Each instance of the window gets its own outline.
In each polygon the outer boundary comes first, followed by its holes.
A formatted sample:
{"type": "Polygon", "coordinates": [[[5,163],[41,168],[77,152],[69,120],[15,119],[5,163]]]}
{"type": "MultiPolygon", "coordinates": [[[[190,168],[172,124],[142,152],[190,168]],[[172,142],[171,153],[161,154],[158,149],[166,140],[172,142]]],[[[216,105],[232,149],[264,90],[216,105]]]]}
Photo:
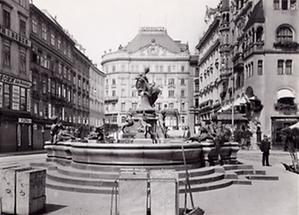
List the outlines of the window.
{"type": "Polygon", "coordinates": [[[42,93],[45,94],[47,93],[47,79],[48,78],[44,77],[42,79],[42,93]]]}
{"type": "Polygon", "coordinates": [[[274,10],[279,10],[280,8],[279,1],[281,0],[274,0],[273,2],[274,10]]]}
{"type": "Polygon", "coordinates": [[[181,90],[181,98],[185,98],[185,90],[181,90]]]}
{"type": "Polygon", "coordinates": [[[281,9],[284,10],[288,10],[288,1],[290,0],[281,0],[281,9]]]}
{"type": "Polygon", "coordinates": [[[170,74],[171,70],[171,66],[168,66],[168,71],[170,74]]]}
{"type": "Polygon", "coordinates": [[[45,24],[42,24],[42,38],[45,40],[47,40],[47,29],[45,24]]]}
{"type": "Polygon", "coordinates": [[[10,12],[6,10],[3,10],[3,27],[9,29],[10,29],[10,28],[11,22],[10,24],[11,20],[10,12]]]}
{"type": "Polygon", "coordinates": [[[182,78],[181,81],[181,85],[184,86],[185,84],[185,79],[182,78]]]}
{"type": "Polygon", "coordinates": [[[174,109],[174,103],[169,103],[169,109],[174,109]]]}
{"type": "Polygon", "coordinates": [[[185,111],[185,103],[183,101],[181,104],[181,111],[185,111]]]}
{"type": "Polygon", "coordinates": [[[112,66],[112,72],[115,72],[116,71],[116,67],[114,66],[112,66]]]}
{"type": "Polygon", "coordinates": [[[33,33],[37,33],[37,26],[38,24],[36,20],[34,19],[32,19],[32,29],[33,33]]]}
{"type": "Polygon", "coordinates": [[[116,96],[116,91],[114,90],[112,90],[112,95],[113,97],[116,96]]]}
{"type": "Polygon", "coordinates": [[[55,36],[54,32],[51,32],[51,37],[50,42],[52,46],[55,46],[55,36]]]}
{"type": "Polygon", "coordinates": [[[116,80],[114,79],[112,79],[112,86],[115,86],[116,84],[116,80]]]}
{"type": "Polygon", "coordinates": [[[174,90],[169,90],[168,93],[168,97],[170,98],[174,98],[174,90]]]}
{"type": "Polygon", "coordinates": [[[185,116],[182,116],[181,119],[181,120],[184,125],[185,121],[185,116]]]}
{"type": "Polygon", "coordinates": [[[11,89],[10,85],[6,84],[4,84],[4,98],[3,107],[7,109],[11,109],[11,89]]]}
{"type": "Polygon", "coordinates": [[[135,103],[132,103],[132,109],[135,110],[137,109],[137,103],[133,102],[135,103]]]}
{"type": "Polygon", "coordinates": [[[61,47],[61,40],[58,36],[57,41],[57,47],[60,51],[61,47]]]}
{"type": "Polygon", "coordinates": [[[20,35],[25,36],[26,36],[26,22],[24,20],[20,19],[19,24],[19,31],[20,35]]]}
{"type": "Polygon", "coordinates": [[[20,73],[26,73],[26,51],[22,49],[21,48],[19,58],[20,62],[19,63],[20,73]]]}
{"type": "Polygon", "coordinates": [[[197,80],[199,79],[195,80],[195,86],[194,90],[195,92],[199,92],[199,80],[197,80]]]}
{"type": "Polygon", "coordinates": [[[286,60],[286,64],[285,73],[287,75],[292,75],[292,60],[286,60]]]}
{"type": "Polygon", "coordinates": [[[121,103],[121,111],[125,111],[125,103],[121,103]]]}
{"type": "Polygon", "coordinates": [[[258,60],[258,66],[257,71],[258,75],[263,75],[263,60],[258,60]]]}
{"type": "Polygon", "coordinates": [[[125,97],[125,89],[121,89],[121,97],[125,97]]]}
{"type": "Polygon", "coordinates": [[[283,67],[284,61],[282,60],[278,60],[278,62],[277,66],[278,70],[277,71],[278,75],[283,75],[283,67]]]}
{"type": "Polygon", "coordinates": [[[11,47],[10,42],[3,40],[3,62],[2,62],[4,67],[10,67],[11,65],[11,47]]]}
{"type": "Polygon", "coordinates": [[[22,111],[26,111],[26,89],[25,88],[21,88],[20,99],[20,110],[22,111]]]}
{"type": "Polygon", "coordinates": [[[197,66],[195,69],[195,77],[199,77],[199,68],[197,66]]]}
{"type": "Polygon", "coordinates": [[[174,85],[174,78],[170,78],[169,80],[168,78],[168,85],[174,85]]]}
{"type": "Polygon", "coordinates": [[[199,99],[197,97],[194,102],[195,109],[196,108],[200,107],[199,106],[199,99]]]}
{"type": "Polygon", "coordinates": [[[181,72],[184,72],[185,68],[184,66],[181,66],[181,72]]]}
{"type": "Polygon", "coordinates": [[[287,26],[282,26],[278,28],[277,33],[277,41],[293,41],[293,32],[291,28],[287,26]]]}

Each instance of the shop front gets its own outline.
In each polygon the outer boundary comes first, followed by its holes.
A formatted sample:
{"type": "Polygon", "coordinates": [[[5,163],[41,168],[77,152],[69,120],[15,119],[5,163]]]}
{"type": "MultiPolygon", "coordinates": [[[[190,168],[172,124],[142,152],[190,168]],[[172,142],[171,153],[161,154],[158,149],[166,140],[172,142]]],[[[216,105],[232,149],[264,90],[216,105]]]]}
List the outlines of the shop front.
{"type": "Polygon", "coordinates": [[[32,150],[32,122],[30,110],[31,110],[31,91],[30,93],[31,82],[11,76],[6,74],[0,73],[0,153],[4,152],[8,152],[23,151],[32,150]]]}
{"type": "Polygon", "coordinates": [[[271,117],[272,139],[272,144],[275,146],[282,146],[284,145],[282,131],[283,129],[288,127],[294,124],[299,121],[299,116],[297,115],[293,115],[295,116],[279,116],[271,117]]]}

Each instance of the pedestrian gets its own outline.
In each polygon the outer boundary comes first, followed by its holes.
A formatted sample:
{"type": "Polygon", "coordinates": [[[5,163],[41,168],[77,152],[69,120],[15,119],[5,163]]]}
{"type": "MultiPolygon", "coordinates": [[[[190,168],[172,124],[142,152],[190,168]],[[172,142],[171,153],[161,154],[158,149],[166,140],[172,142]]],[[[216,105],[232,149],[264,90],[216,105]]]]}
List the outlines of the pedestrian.
{"type": "Polygon", "coordinates": [[[265,136],[264,134],[263,140],[261,141],[260,150],[263,152],[262,157],[262,165],[265,166],[270,166],[269,161],[269,157],[271,146],[271,144],[269,139],[266,134],[265,136]]]}

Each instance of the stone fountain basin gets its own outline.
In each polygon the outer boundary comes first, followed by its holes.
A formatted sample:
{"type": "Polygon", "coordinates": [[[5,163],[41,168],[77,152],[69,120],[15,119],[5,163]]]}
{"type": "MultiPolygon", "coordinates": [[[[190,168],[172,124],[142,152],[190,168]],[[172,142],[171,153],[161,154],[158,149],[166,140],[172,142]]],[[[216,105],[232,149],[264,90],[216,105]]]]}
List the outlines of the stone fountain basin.
{"type": "MultiPolygon", "coordinates": [[[[49,142],[46,142],[45,148],[48,154],[48,158],[53,160],[57,159],[85,165],[93,165],[122,166],[146,167],[157,166],[166,167],[179,166],[184,165],[182,149],[183,144],[187,164],[203,164],[209,159],[208,155],[215,147],[213,143],[209,142],[185,142],[182,139],[181,142],[177,142],[158,144],[150,144],[134,143],[130,144],[122,143],[94,143],[72,142],[59,142],[54,145],[49,142]]],[[[223,148],[224,151],[229,151],[232,159],[236,159],[236,154],[239,149],[237,143],[230,142],[225,144],[223,148]]]]}

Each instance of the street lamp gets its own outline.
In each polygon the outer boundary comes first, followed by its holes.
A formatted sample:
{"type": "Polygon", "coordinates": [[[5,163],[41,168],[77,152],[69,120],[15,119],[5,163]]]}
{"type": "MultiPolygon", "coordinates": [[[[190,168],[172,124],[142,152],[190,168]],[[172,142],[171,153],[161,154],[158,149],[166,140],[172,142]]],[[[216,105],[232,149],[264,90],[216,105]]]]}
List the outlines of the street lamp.
{"type": "Polygon", "coordinates": [[[232,114],[231,118],[232,132],[232,138],[234,141],[234,106],[235,96],[235,92],[234,87],[235,89],[235,85],[234,81],[235,83],[234,73],[232,73],[232,99],[233,97],[232,106],[232,114]]]}

